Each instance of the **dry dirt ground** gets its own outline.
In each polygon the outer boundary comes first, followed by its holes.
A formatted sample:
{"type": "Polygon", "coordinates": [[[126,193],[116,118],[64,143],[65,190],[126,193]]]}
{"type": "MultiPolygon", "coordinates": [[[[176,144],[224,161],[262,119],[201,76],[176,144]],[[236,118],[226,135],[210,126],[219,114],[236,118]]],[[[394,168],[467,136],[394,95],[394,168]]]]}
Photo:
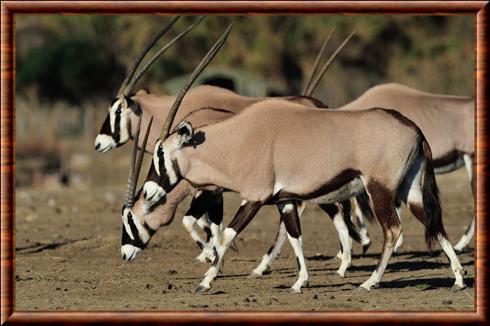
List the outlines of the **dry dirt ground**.
{"type": "MultiPolygon", "coordinates": [[[[334,257],[339,248],[339,242],[332,223],[316,206],[309,204],[302,219],[304,247],[311,284],[300,294],[291,294],[289,288],[297,278],[296,262],[290,245],[286,243],[270,274],[260,279],[247,278],[273,240],[278,224],[278,215],[274,207],[265,207],[239,236],[237,242],[239,253],[229,251],[225,259],[224,272],[215,281],[211,290],[203,295],[193,294],[208,266],[193,262],[199,251],[181,225],[182,214],[188,206],[188,200],[181,205],[171,226],[159,230],[146,249],[136,260],[129,263],[122,260],[120,254],[121,224],[120,214],[124,185],[113,181],[126,179],[118,176],[92,190],[88,187],[75,189],[70,188],[16,189],[16,277],[15,298],[17,310],[275,310],[392,310],[403,311],[426,310],[475,310],[474,267],[474,245],[459,257],[467,272],[466,281],[468,288],[458,292],[448,291],[454,281],[446,256],[436,246],[433,257],[429,255],[424,241],[423,227],[406,209],[402,212],[405,241],[400,254],[392,257],[379,288],[368,293],[356,291],[357,287],[370,276],[377,263],[382,243],[379,224],[368,225],[373,244],[365,257],[360,256],[361,248],[356,243],[354,250],[353,265],[343,279],[335,273],[340,261],[334,257]]],[[[450,239],[455,244],[472,218],[473,202],[465,171],[460,170],[451,174],[438,177],[444,208],[444,220],[450,239]]],[[[228,222],[239,205],[240,199],[236,194],[225,194],[225,218],[228,222]]],[[[109,172],[113,166],[99,166],[98,173],[109,172]]]]}

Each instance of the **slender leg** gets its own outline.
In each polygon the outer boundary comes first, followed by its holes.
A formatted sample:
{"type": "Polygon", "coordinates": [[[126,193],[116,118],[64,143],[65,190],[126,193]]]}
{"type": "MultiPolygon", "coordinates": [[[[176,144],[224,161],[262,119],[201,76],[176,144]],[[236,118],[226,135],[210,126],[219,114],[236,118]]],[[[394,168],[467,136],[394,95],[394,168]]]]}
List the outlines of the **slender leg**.
{"type": "MultiPolygon", "coordinates": [[[[403,243],[403,232],[401,232],[399,237],[396,243],[394,250],[395,253],[397,253],[403,243]]],[[[401,225],[401,202],[397,202],[395,206],[396,214],[401,225]]]]}
{"type": "Polygon", "coordinates": [[[302,245],[302,241],[300,223],[298,212],[295,203],[285,203],[281,210],[281,218],[284,223],[291,246],[292,246],[296,256],[299,272],[298,278],[294,285],[291,288],[292,292],[297,293],[301,293],[301,287],[307,286],[308,282],[308,275],[305,262],[302,245]]]}
{"type": "Polygon", "coordinates": [[[360,207],[361,204],[358,202],[362,199],[355,198],[357,199],[353,200],[355,208],[355,215],[357,219],[360,237],[361,237],[361,243],[363,251],[363,254],[365,254],[370,246],[371,244],[371,240],[368,233],[366,225],[364,222],[364,214],[360,207]]]}
{"type": "Polygon", "coordinates": [[[209,245],[212,247],[218,248],[219,244],[221,240],[221,227],[223,220],[223,196],[221,192],[217,193],[213,193],[211,200],[210,198],[211,203],[208,209],[208,215],[210,223],[211,236],[209,245]]]}
{"type": "Polygon", "coordinates": [[[196,222],[197,224],[203,231],[206,235],[206,242],[209,242],[211,238],[212,234],[211,236],[210,224],[211,224],[209,217],[209,212],[207,212],[199,218],[196,222]]]}
{"type": "Polygon", "coordinates": [[[210,221],[208,215],[207,211],[205,214],[200,217],[196,222],[196,224],[200,226],[202,228],[206,235],[206,244],[199,255],[196,257],[196,261],[203,262],[212,262],[215,258],[214,250],[213,249],[211,240],[212,238],[212,234],[210,221]]]}
{"type": "Polygon", "coordinates": [[[370,181],[366,188],[372,204],[375,214],[382,227],[384,239],[384,244],[380,259],[376,268],[369,279],[360,285],[360,288],[370,291],[373,288],[378,287],[389,260],[393,252],[395,244],[401,232],[401,226],[397,217],[394,202],[394,197],[391,191],[377,181],[370,181]]]}
{"type": "MultiPolygon", "coordinates": [[[[351,206],[354,205],[354,213],[350,215],[353,221],[354,215],[357,222],[358,227],[358,231],[360,238],[360,242],[362,246],[362,254],[365,254],[369,248],[371,244],[371,240],[365,224],[363,219],[373,220],[374,218],[368,195],[365,192],[351,199],[351,206]]],[[[336,257],[340,259],[342,258],[342,249],[337,253],[336,257]]],[[[352,238],[350,241],[352,249],[352,238]]]]}
{"type": "MultiPolygon", "coordinates": [[[[467,228],[464,234],[459,241],[454,247],[455,251],[461,252],[465,247],[469,245],[474,235],[475,229],[475,216],[473,216],[472,222],[467,228]]],[[[474,174],[475,167],[474,156],[466,154],[463,157],[465,162],[465,166],[471,183],[472,192],[475,197],[476,189],[476,180],[474,174]]]]}
{"type": "Polygon", "coordinates": [[[474,235],[475,229],[475,218],[474,216],[471,223],[468,227],[464,234],[459,241],[455,246],[454,249],[459,252],[463,251],[463,250],[471,241],[474,235]]]}
{"type": "MultiPolygon", "coordinates": [[[[266,272],[270,270],[270,266],[280,252],[287,236],[286,228],[284,224],[281,219],[278,231],[274,242],[267,252],[267,254],[263,255],[261,263],[254,269],[250,276],[253,277],[260,277],[266,272]]],[[[299,217],[301,217],[306,205],[302,201],[297,207],[299,217]]],[[[282,215],[281,208],[282,206],[277,205],[279,211],[282,215]]]]}
{"type": "MultiPolygon", "coordinates": [[[[212,262],[215,258],[214,251],[211,244],[201,238],[195,229],[196,222],[203,227],[208,236],[209,238],[209,230],[207,233],[206,230],[211,229],[211,234],[213,230],[213,225],[215,222],[211,221],[211,226],[209,226],[208,219],[208,212],[213,215],[213,219],[215,219],[215,215],[218,210],[219,204],[219,198],[218,194],[205,191],[193,198],[190,208],[186,213],[183,219],[183,224],[185,228],[190,234],[193,239],[202,250],[201,254],[196,257],[196,261],[204,262],[208,261],[212,262]]],[[[218,215],[217,219],[219,219],[218,215]]],[[[222,219],[222,212],[221,217],[222,219]]]]}
{"type": "Polygon", "coordinates": [[[268,250],[267,254],[263,255],[262,260],[258,266],[253,270],[250,276],[253,277],[258,277],[262,276],[265,272],[269,271],[271,262],[274,260],[279,253],[283,245],[287,235],[286,229],[284,224],[281,219],[277,235],[273,244],[268,250]]]}
{"type": "MultiPolygon", "coordinates": [[[[448,258],[450,262],[451,268],[455,277],[455,282],[451,290],[458,290],[463,289],[466,287],[464,283],[463,276],[465,272],[451,244],[444,234],[444,232],[442,232],[438,235],[437,240],[443,250],[448,258]]],[[[428,215],[424,207],[425,203],[424,203],[419,199],[422,198],[422,193],[420,189],[413,187],[410,191],[408,198],[407,205],[411,211],[424,226],[427,226],[428,221],[427,217],[428,215]]]]}
{"type": "Polygon", "coordinates": [[[341,264],[339,268],[336,273],[340,275],[341,277],[345,277],[345,273],[347,269],[351,264],[351,247],[352,249],[351,240],[348,231],[347,225],[345,223],[342,210],[341,205],[337,203],[335,204],[320,204],[319,207],[329,215],[332,219],[335,227],[338,233],[341,244],[341,251],[340,249],[341,257],[341,264]]]}
{"type": "Polygon", "coordinates": [[[212,281],[215,279],[223,262],[223,258],[228,248],[233,240],[248,224],[256,214],[262,205],[262,203],[256,202],[244,202],[240,207],[232,220],[228,226],[223,232],[223,236],[220,242],[215,249],[217,256],[212,265],[207,271],[204,276],[204,278],[196,290],[196,293],[202,293],[210,289],[212,281]]]}

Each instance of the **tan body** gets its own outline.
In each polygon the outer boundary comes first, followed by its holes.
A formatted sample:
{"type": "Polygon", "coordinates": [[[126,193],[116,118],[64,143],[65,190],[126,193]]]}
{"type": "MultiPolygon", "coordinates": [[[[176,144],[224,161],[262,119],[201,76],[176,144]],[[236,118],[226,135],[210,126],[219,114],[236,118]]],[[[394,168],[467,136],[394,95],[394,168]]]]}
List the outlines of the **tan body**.
{"type": "Polygon", "coordinates": [[[379,109],[351,111],[314,110],[295,103],[279,100],[267,100],[255,104],[240,114],[219,123],[195,129],[187,122],[179,124],[177,131],[162,142],[157,140],[153,159],[154,167],[161,177],[162,196],[183,178],[201,189],[223,188],[240,193],[244,201],[217,246],[218,259],[207,272],[197,291],[202,292],[208,290],[217,274],[225,252],[233,239],[250,221],[262,205],[270,203],[284,203],[282,219],[285,223],[288,234],[300,266],[300,277],[291,290],[299,292],[308,279],[302,251],[302,243],[298,217],[294,206],[295,200],[310,200],[319,204],[331,204],[367,192],[373,209],[383,229],[385,244],[380,262],[369,280],[363,283],[362,287],[369,290],[379,282],[390,257],[401,230],[395,211],[395,202],[402,200],[426,227],[426,237],[429,244],[433,241],[439,242],[451,261],[451,267],[456,278],[455,287],[463,288],[462,269],[452,247],[445,236],[429,146],[420,130],[414,123],[395,111],[379,109]]]}
{"type": "MultiPolygon", "coordinates": [[[[242,96],[230,90],[219,87],[207,85],[200,85],[189,90],[182,102],[173,124],[172,129],[189,114],[204,107],[221,108],[236,114],[254,103],[264,100],[266,98],[242,96]]],[[[151,94],[143,90],[139,90],[131,99],[138,103],[141,109],[144,113],[142,119],[142,130],[146,130],[151,115],[154,119],[145,151],[152,154],[154,145],[159,135],[170,108],[175,100],[175,96],[151,94]]],[[[131,139],[135,134],[137,115],[129,110],[128,115],[131,122],[131,139]]],[[[310,100],[299,97],[283,97],[289,99],[308,105],[313,106],[310,100]]],[[[200,115],[198,125],[202,121],[208,123],[213,123],[206,115],[200,115]]]]}
{"type": "MultiPolygon", "coordinates": [[[[307,109],[294,104],[276,100],[269,100],[253,105],[243,113],[224,122],[198,129],[205,135],[207,141],[195,148],[186,146],[175,154],[182,175],[193,183],[202,187],[211,184],[240,193],[245,200],[266,202],[276,195],[281,199],[313,199],[315,191],[350,167],[358,171],[366,178],[372,178],[387,184],[400,173],[401,164],[408,160],[408,155],[414,155],[410,151],[418,136],[411,127],[404,126],[384,111],[379,110],[356,113],[307,109]],[[386,139],[384,132],[374,132],[368,126],[377,125],[380,130],[393,129],[397,137],[386,139]],[[380,162],[380,156],[390,156],[400,163],[387,166],[375,163],[380,162]],[[351,155],[336,155],[348,149],[351,155]],[[275,106],[281,106],[280,110],[270,109],[275,106]]],[[[347,198],[333,198],[330,203],[346,199],[347,198]]]]}
{"type": "Polygon", "coordinates": [[[390,83],[372,87],[355,100],[335,110],[362,110],[374,107],[381,107],[398,111],[411,120],[422,130],[431,147],[435,168],[440,168],[442,162],[446,162],[449,155],[455,151],[472,155],[474,151],[474,111],[475,103],[472,97],[455,96],[427,93],[400,84],[390,83]]]}
{"type": "MultiPolygon", "coordinates": [[[[422,131],[431,147],[435,173],[447,173],[466,166],[474,194],[476,189],[474,163],[475,140],[474,135],[475,118],[474,111],[475,103],[473,97],[455,96],[423,92],[400,84],[390,83],[376,86],[369,89],[355,100],[336,109],[357,111],[375,107],[381,107],[396,110],[414,122],[422,131]]],[[[459,252],[470,243],[474,234],[475,219],[473,218],[465,233],[455,247],[459,252]]],[[[359,210],[357,214],[360,219],[362,243],[370,244],[362,218],[362,214],[359,210]]],[[[397,249],[402,245],[402,237],[400,237],[397,249]]]]}
{"type": "MultiPolygon", "coordinates": [[[[239,112],[246,107],[260,100],[261,98],[245,97],[223,88],[212,86],[203,85],[192,88],[186,95],[177,114],[176,121],[180,121],[188,114],[203,107],[225,108],[230,111],[235,112],[239,112]]],[[[146,130],[150,116],[154,116],[154,119],[146,149],[146,152],[151,153],[160,133],[171,106],[175,100],[175,96],[161,95],[150,94],[144,91],[140,91],[130,98],[139,104],[143,112],[142,130],[146,130]]],[[[131,111],[130,116],[132,129],[131,130],[131,136],[135,134],[135,129],[137,116],[131,111]]],[[[172,129],[176,126],[174,122],[172,129]]]]}

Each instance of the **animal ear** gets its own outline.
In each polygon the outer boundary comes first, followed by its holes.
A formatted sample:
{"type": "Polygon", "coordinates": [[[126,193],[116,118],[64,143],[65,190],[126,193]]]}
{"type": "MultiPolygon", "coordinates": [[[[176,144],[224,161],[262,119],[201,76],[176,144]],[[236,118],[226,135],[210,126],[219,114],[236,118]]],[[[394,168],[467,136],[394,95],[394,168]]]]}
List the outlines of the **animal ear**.
{"type": "Polygon", "coordinates": [[[180,142],[179,142],[181,146],[184,144],[188,143],[193,136],[194,135],[194,131],[192,125],[187,121],[182,121],[177,127],[177,132],[180,137],[180,142]]]}
{"type": "Polygon", "coordinates": [[[131,97],[124,96],[124,98],[127,104],[127,108],[128,108],[132,111],[137,115],[140,115],[141,113],[141,109],[138,102],[135,101],[130,98],[131,97]]]}

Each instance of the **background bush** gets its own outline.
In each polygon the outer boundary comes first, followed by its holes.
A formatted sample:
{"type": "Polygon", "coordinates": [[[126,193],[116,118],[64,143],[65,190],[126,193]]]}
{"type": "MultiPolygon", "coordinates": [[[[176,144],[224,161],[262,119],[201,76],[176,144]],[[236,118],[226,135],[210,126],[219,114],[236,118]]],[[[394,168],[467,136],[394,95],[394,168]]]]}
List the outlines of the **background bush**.
{"type": "MultiPolygon", "coordinates": [[[[151,86],[155,92],[162,92],[165,81],[191,71],[206,51],[220,34],[232,18],[235,22],[233,30],[226,44],[213,63],[252,73],[263,78],[282,94],[299,93],[323,41],[333,26],[337,27],[328,48],[330,54],[353,29],[358,32],[343,51],[322,82],[315,95],[328,101],[330,105],[339,105],[354,98],[369,87],[380,83],[394,81],[432,92],[473,95],[474,41],[474,19],[470,16],[256,16],[225,17],[213,16],[207,18],[180,42],[157,61],[140,83],[141,86],[151,86]]],[[[37,95],[41,100],[51,102],[62,100],[75,104],[99,98],[110,100],[123,78],[126,70],[150,38],[172,18],[165,16],[52,16],[19,16],[16,20],[17,42],[17,90],[20,95],[37,95]]],[[[164,39],[169,40],[193,21],[196,17],[183,17],[164,39]]]]}

